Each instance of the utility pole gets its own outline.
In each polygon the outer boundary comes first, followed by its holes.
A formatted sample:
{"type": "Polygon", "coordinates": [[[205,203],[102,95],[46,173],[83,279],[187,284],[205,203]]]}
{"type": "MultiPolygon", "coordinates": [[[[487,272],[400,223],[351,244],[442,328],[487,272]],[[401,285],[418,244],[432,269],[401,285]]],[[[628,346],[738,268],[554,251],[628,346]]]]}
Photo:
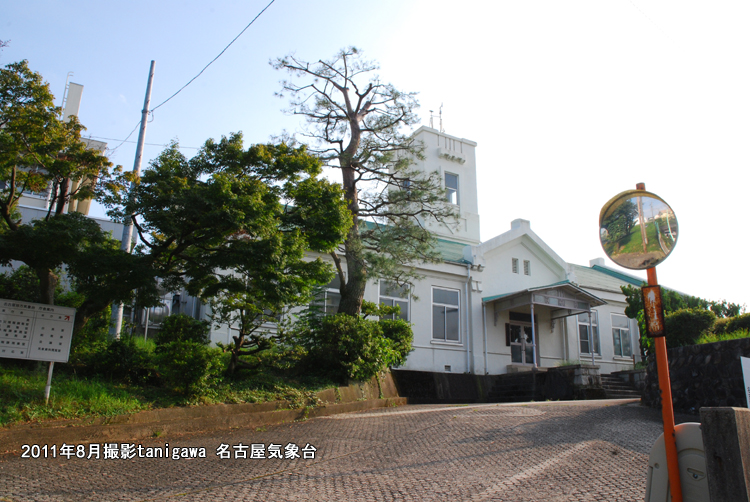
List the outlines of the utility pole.
{"type": "MultiPolygon", "coordinates": [[[[138,140],[133,170],[136,175],[139,175],[142,163],[143,147],[145,142],[145,138],[154,72],[155,62],[153,59],[150,64],[150,68],[140,127],[138,140]]],[[[123,303],[119,303],[114,309],[112,313],[110,332],[110,336],[119,340],[122,326],[122,320],[124,307],[123,303]]],[[[127,253],[131,253],[131,246],[133,230],[132,222],[129,218],[124,224],[121,245],[121,249],[127,253]]],[[[131,193],[134,188],[135,184],[131,182],[131,193]]]]}

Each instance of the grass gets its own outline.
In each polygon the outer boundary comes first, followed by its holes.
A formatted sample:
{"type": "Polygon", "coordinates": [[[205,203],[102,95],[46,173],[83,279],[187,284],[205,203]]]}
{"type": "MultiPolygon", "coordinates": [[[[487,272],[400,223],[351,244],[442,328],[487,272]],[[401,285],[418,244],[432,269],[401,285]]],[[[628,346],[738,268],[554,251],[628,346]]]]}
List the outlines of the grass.
{"type": "MultiPolygon", "coordinates": [[[[619,241],[618,240],[618,245],[623,247],[619,248],[616,254],[643,253],[643,245],[640,228],[640,225],[635,225],[631,230],[630,234],[619,241]]],[[[646,223],[646,232],[648,240],[647,251],[648,252],[660,251],[660,247],[657,234],[656,227],[653,222],[646,223]]]]}
{"type": "Polygon", "coordinates": [[[698,338],[695,344],[704,344],[717,342],[722,341],[732,340],[744,338],[750,338],[750,330],[746,329],[742,329],[729,333],[716,334],[710,333],[705,333],[698,338]]]}
{"type": "Polygon", "coordinates": [[[53,375],[49,404],[44,403],[44,392],[47,376],[46,365],[42,365],[42,371],[15,367],[3,367],[0,373],[0,425],[4,426],[12,423],[56,419],[109,416],[136,412],[149,408],[149,403],[143,401],[132,391],[119,385],[103,381],[82,379],[59,372],[53,375]]]}
{"type": "Polygon", "coordinates": [[[312,379],[297,381],[269,373],[242,374],[236,379],[214,378],[199,395],[184,396],[159,387],[128,385],[96,377],[88,378],[77,376],[56,365],[53,377],[49,404],[44,403],[44,391],[47,375],[47,364],[20,364],[13,362],[1,362],[0,367],[0,427],[16,423],[46,420],[103,417],[133,413],[147,409],[227,403],[256,403],[279,400],[288,400],[295,409],[317,404],[315,392],[335,386],[332,382],[312,379]]]}

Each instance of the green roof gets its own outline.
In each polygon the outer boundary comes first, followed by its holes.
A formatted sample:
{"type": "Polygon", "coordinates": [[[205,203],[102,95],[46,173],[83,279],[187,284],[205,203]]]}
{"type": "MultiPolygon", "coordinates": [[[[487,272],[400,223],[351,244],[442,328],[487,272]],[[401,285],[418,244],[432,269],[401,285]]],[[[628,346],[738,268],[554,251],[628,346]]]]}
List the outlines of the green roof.
{"type": "Polygon", "coordinates": [[[594,306],[607,304],[607,302],[583,289],[570,281],[566,279],[548,285],[532,287],[524,290],[516,291],[482,298],[482,303],[487,303],[506,297],[521,296],[519,295],[529,294],[538,291],[542,291],[554,288],[560,286],[571,288],[581,295],[588,298],[590,303],[592,299],[594,306]]]}
{"type": "Polygon", "coordinates": [[[482,302],[489,302],[507,296],[514,295],[520,292],[526,291],[529,292],[537,290],[544,289],[566,284],[572,284],[568,279],[544,286],[539,286],[530,288],[523,290],[506,293],[482,298],[482,302]]]}
{"type": "Polygon", "coordinates": [[[450,262],[454,262],[466,264],[471,262],[464,259],[463,249],[468,245],[464,243],[460,243],[443,239],[437,239],[437,244],[436,249],[440,254],[443,260],[450,262]]]}
{"type": "Polygon", "coordinates": [[[597,271],[616,278],[639,288],[645,281],[623,273],[604,267],[598,265],[594,265],[590,268],[597,271]]]}
{"type": "MultiPolygon", "coordinates": [[[[464,259],[463,249],[469,244],[456,242],[439,238],[437,240],[436,249],[444,261],[464,264],[471,263],[464,259]]],[[[366,220],[362,222],[369,231],[377,227],[375,223],[366,220]]]]}

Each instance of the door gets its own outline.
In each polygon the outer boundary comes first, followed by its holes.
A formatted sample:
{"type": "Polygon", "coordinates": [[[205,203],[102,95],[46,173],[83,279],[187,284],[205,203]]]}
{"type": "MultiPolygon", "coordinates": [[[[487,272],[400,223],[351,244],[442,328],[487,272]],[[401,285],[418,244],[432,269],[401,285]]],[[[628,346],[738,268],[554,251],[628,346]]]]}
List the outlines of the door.
{"type": "Polygon", "coordinates": [[[510,324],[510,339],[512,362],[522,364],[533,364],[533,354],[532,329],[530,325],[510,324]]]}

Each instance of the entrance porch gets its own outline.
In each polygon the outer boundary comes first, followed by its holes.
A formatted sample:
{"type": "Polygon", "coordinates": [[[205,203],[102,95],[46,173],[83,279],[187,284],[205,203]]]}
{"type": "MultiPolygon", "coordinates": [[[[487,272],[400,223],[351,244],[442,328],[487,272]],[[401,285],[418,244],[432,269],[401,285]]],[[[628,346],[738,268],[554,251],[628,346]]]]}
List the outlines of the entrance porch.
{"type": "Polygon", "coordinates": [[[567,358],[567,333],[564,318],[581,314],[590,314],[593,307],[604,305],[605,301],[591,294],[568,281],[562,281],[558,283],[482,298],[485,327],[484,357],[486,364],[485,374],[517,373],[539,369],[555,367],[567,358]]]}

